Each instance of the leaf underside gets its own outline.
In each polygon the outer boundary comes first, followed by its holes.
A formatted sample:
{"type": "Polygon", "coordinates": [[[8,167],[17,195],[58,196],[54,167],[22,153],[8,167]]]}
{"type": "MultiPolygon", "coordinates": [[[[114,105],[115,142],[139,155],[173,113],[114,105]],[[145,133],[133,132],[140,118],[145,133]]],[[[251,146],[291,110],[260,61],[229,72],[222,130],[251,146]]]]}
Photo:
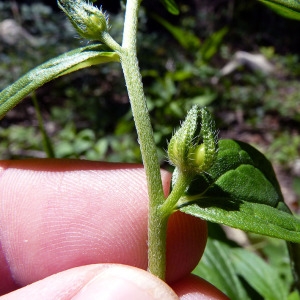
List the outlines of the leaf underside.
{"type": "MultiPolygon", "coordinates": [[[[196,204],[189,205],[180,209],[181,211],[201,218],[208,221],[219,223],[246,231],[269,236],[286,240],[293,242],[300,243],[300,221],[293,216],[285,212],[279,211],[278,209],[262,204],[255,204],[242,201],[236,209],[232,210],[227,210],[220,207],[202,207],[196,204]]],[[[228,199],[224,199],[225,202],[228,199]]]]}
{"type": "Polygon", "coordinates": [[[90,45],[66,53],[48,61],[45,63],[35,68],[22,77],[17,81],[3,90],[0,94],[0,119],[11,109],[21,101],[22,99],[42,85],[60,76],[94,65],[108,62],[119,61],[119,55],[102,45],[90,45]]]}

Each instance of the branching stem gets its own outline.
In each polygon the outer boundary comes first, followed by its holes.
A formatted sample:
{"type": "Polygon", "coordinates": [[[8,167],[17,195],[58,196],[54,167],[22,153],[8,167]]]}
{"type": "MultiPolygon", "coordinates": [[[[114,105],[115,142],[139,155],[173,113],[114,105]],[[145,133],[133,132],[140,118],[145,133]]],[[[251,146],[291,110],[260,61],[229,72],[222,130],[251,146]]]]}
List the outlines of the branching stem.
{"type": "Polygon", "coordinates": [[[163,204],[161,205],[160,209],[163,216],[168,217],[171,213],[175,211],[176,209],[175,207],[181,197],[191,182],[193,178],[193,175],[189,176],[189,174],[185,173],[179,171],[178,176],[170,194],[163,204]]]}
{"type": "Polygon", "coordinates": [[[160,168],[149,115],[143,88],[142,79],[139,70],[136,47],[136,43],[138,16],[139,0],[127,0],[124,28],[123,40],[121,53],[119,53],[131,106],[137,132],[147,179],[149,200],[148,239],[148,268],[151,273],[162,279],[165,279],[166,259],[166,238],[167,218],[163,219],[159,207],[164,201],[164,196],[160,172],[160,168]]]}

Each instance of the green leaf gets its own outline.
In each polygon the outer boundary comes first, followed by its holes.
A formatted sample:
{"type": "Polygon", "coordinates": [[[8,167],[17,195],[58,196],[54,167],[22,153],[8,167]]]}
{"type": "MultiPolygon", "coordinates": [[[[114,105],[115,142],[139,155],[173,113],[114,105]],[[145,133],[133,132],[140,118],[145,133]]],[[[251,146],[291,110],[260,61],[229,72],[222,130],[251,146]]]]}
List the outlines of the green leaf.
{"type": "Polygon", "coordinates": [[[178,15],[179,13],[179,9],[175,1],[173,0],[161,0],[162,3],[168,11],[170,13],[174,15],[178,15]]]}
{"type": "Polygon", "coordinates": [[[102,45],[90,45],[66,53],[48,61],[45,63],[35,68],[22,77],[17,81],[3,90],[0,94],[0,119],[11,109],[21,101],[26,96],[33,91],[47,82],[51,81],[51,80],[61,76],[93,65],[120,60],[118,54],[110,50],[106,47],[102,45]]]}
{"type": "Polygon", "coordinates": [[[257,255],[252,252],[244,250],[245,249],[236,248],[231,250],[231,258],[234,264],[234,267],[237,273],[245,279],[264,299],[269,300],[279,300],[286,299],[288,295],[289,286],[285,286],[283,280],[281,279],[277,270],[268,264],[261,258],[257,255]]]}
{"type": "MultiPolygon", "coordinates": [[[[202,258],[198,265],[193,272],[195,274],[205,279],[217,287],[226,294],[233,300],[248,299],[255,299],[260,298],[273,300],[280,299],[287,299],[291,284],[291,282],[286,280],[283,273],[278,271],[278,266],[270,264],[248,249],[241,248],[232,241],[228,239],[221,228],[217,225],[212,223],[208,223],[208,228],[209,236],[206,248],[202,258]],[[248,285],[253,288],[249,289],[248,285]]],[[[281,260],[283,260],[285,252],[281,253],[281,260]]],[[[289,270],[289,265],[285,267],[289,270]]],[[[267,259],[271,258],[267,255],[267,259]]]]}
{"type": "Polygon", "coordinates": [[[279,14],[285,17],[297,20],[300,20],[300,2],[297,0],[258,0],[263,3],[279,14]]]}
{"type": "MultiPolygon", "coordinates": [[[[220,207],[221,204],[216,202],[211,199],[211,203],[203,202],[200,205],[194,204],[179,209],[184,212],[212,222],[219,223],[246,231],[278,238],[297,243],[300,243],[300,221],[288,213],[282,212],[272,207],[263,204],[251,203],[242,201],[236,205],[232,203],[226,207],[220,207]]],[[[229,198],[217,199],[230,202],[232,199],[229,198]]]]}
{"type": "Polygon", "coordinates": [[[214,285],[224,293],[232,300],[249,299],[249,298],[238,277],[234,268],[234,266],[231,260],[231,254],[232,248],[225,243],[211,238],[209,238],[206,246],[204,254],[200,262],[196,268],[193,273],[203,278],[214,285]]]}
{"type": "Polygon", "coordinates": [[[223,28],[217,31],[212,34],[203,42],[202,46],[199,50],[203,60],[208,61],[215,55],[220,47],[225,36],[228,32],[228,28],[226,27],[223,28]]]}
{"type": "Polygon", "coordinates": [[[287,300],[300,300],[300,296],[299,292],[295,291],[290,294],[289,295],[287,298],[287,300]]]}
{"type": "Polygon", "coordinates": [[[210,221],[227,225],[232,227],[297,243],[300,243],[300,220],[291,215],[283,200],[279,185],[272,167],[270,163],[259,151],[247,144],[241,142],[230,140],[221,140],[219,143],[219,152],[215,163],[208,171],[197,176],[190,185],[178,202],[177,207],[184,212],[210,221]]]}
{"type": "Polygon", "coordinates": [[[168,22],[166,20],[155,14],[152,14],[152,17],[157,21],[165,28],[170,32],[177,41],[183,48],[191,51],[196,50],[200,47],[201,42],[199,38],[191,31],[186,30],[178,26],[175,26],[168,22]]]}

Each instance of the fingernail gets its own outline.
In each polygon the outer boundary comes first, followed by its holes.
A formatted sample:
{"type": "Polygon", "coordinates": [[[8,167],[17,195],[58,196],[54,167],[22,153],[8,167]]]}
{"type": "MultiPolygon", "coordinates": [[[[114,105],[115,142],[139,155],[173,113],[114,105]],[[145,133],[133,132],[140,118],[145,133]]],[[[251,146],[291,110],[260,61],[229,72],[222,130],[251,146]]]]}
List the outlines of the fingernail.
{"type": "Polygon", "coordinates": [[[131,267],[118,265],[115,265],[104,270],[85,285],[71,300],[97,300],[122,300],[141,300],[139,299],[148,300],[162,300],[160,299],[169,300],[179,299],[178,298],[171,288],[162,281],[145,271],[131,267]]]}

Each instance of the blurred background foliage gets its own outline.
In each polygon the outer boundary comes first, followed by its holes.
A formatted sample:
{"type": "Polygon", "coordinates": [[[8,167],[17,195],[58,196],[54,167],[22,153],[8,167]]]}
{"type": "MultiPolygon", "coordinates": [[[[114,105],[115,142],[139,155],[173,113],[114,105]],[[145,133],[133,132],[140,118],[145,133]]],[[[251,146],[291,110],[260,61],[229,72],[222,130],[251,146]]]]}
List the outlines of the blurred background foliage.
{"type": "MultiPolygon", "coordinates": [[[[200,0],[178,1],[181,12],[179,16],[170,15],[164,10],[159,1],[144,0],[140,15],[138,50],[141,70],[155,137],[162,166],[168,168],[165,149],[173,131],[184,118],[188,109],[194,104],[208,107],[215,117],[220,131],[220,138],[234,138],[250,143],[262,151],[273,163],[287,203],[295,213],[299,213],[300,185],[300,22],[282,18],[256,1],[230,0],[200,0]]],[[[117,162],[141,162],[140,152],[121,69],[118,63],[94,67],[59,78],[41,87],[34,95],[38,101],[45,129],[50,138],[56,158],[76,158],[117,162]]],[[[56,7],[56,1],[12,1],[0,1],[0,90],[37,65],[61,53],[89,43],[78,37],[67,19],[56,7]]],[[[14,159],[34,157],[47,157],[43,146],[43,137],[31,94],[0,122],[0,159],[14,159]]],[[[291,276],[285,274],[289,268],[287,261],[281,261],[283,244],[248,235],[248,246],[263,250],[260,255],[267,257],[272,266],[281,272],[281,279],[290,284],[291,276]]],[[[119,0],[113,1],[95,1],[110,13],[111,35],[120,43],[122,35],[123,14],[119,0]]],[[[207,254],[226,250],[218,243],[210,242],[207,254]]],[[[254,292],[256,299],[260,299],[252,286],[247,287],[254,292]]],[[[209,269],[213,272],[212,264],[201,267],[209,269]]],[[[206,264],[208,258],[204,258],[202,264],[206,264]]]]}
{"type": "MultiPolygon", "coordinates": [[[[139,59],[161,163],[167,167],[165,151],[172,132],[184,118],[187,110],[194,104],[207,105],[217,119],[221,138],[236,138],[253,144],[265,153],[275,166],[287,186],[290,202],[296,206],[300,193],[292,187],[300,176],[300,133],[300,91],[299,78],[300,74],[299,39],[300,22],[282,18],[256,1],[219,0],[209,1],[192,0],[179,2],[180,16],[174,16],[165,11],[159,1],[144,0],[140,16],[139,39],[139,59]],[[265,61],[254,62],[238,56],[240,52],[262,56],[265,61]],[[233,65],[228,73],[226,68],[233,65]]],[[[57,157],[130,162],[140,162],[140,154],[121,69],[118,63],[91,68],[63,77],[45,85],[36,92],[46,130],[50,137],[57,157]]],[[[12,1],[0,1],[0,89],[4,88],[30,69],[52,57],[88,43],[77,36],[69,22],[52,1],[12,1]]],[[[46,157],[32,99],[30,95],[1,121],[0,134],[0,153],[2,159],[34,157],[46,157]]],[[[117,41],[121,41],[123,16],[119,0],[94,2],[110,12],[111,34],[117,41]]]]}
{"type": "MultiPolygon", "coordinates": [[[[298,190],[293,188],[300,177],[300,106],[299,102],[300,94],[299,22],[282,18],[256,1],[242,1],[224,0],[204,1],[192,0],[179,2],[180,16],[174,16],[165,11],[159,1],[144,0],[140,16],[139,39],[139,53],[140,65],[160,159],[163,166],[167,167],[165,151],[172,132],[184,118],[187,110],[194,104],[207,105],[216,118],[221,138],[236,138],[253,144],[266,154],[273,163],[284,183],[290,203],[297,206],[300,196],[298,190]]],[[[56,157],[129,162],[140,162],[140,153],[121,70],[119,64],[110,64],[81,71],[56,80],[43,86],[36,93],[46,130],[52,142],[56,157]]],[[[32,68],[52,57],[88,43],[77,35],[66,18],[58,9],[53,1],[12,1],[0,1],[0,89],[4,88],[32,68]]],[[[30,95],[0,122],[0,159],[35,157],[46,157],[32,99],[30,95]]],[[[110,13],[111,34],[117,41],[121,41],[123,17],[120,1],[95,1],[110,13]]]]}

